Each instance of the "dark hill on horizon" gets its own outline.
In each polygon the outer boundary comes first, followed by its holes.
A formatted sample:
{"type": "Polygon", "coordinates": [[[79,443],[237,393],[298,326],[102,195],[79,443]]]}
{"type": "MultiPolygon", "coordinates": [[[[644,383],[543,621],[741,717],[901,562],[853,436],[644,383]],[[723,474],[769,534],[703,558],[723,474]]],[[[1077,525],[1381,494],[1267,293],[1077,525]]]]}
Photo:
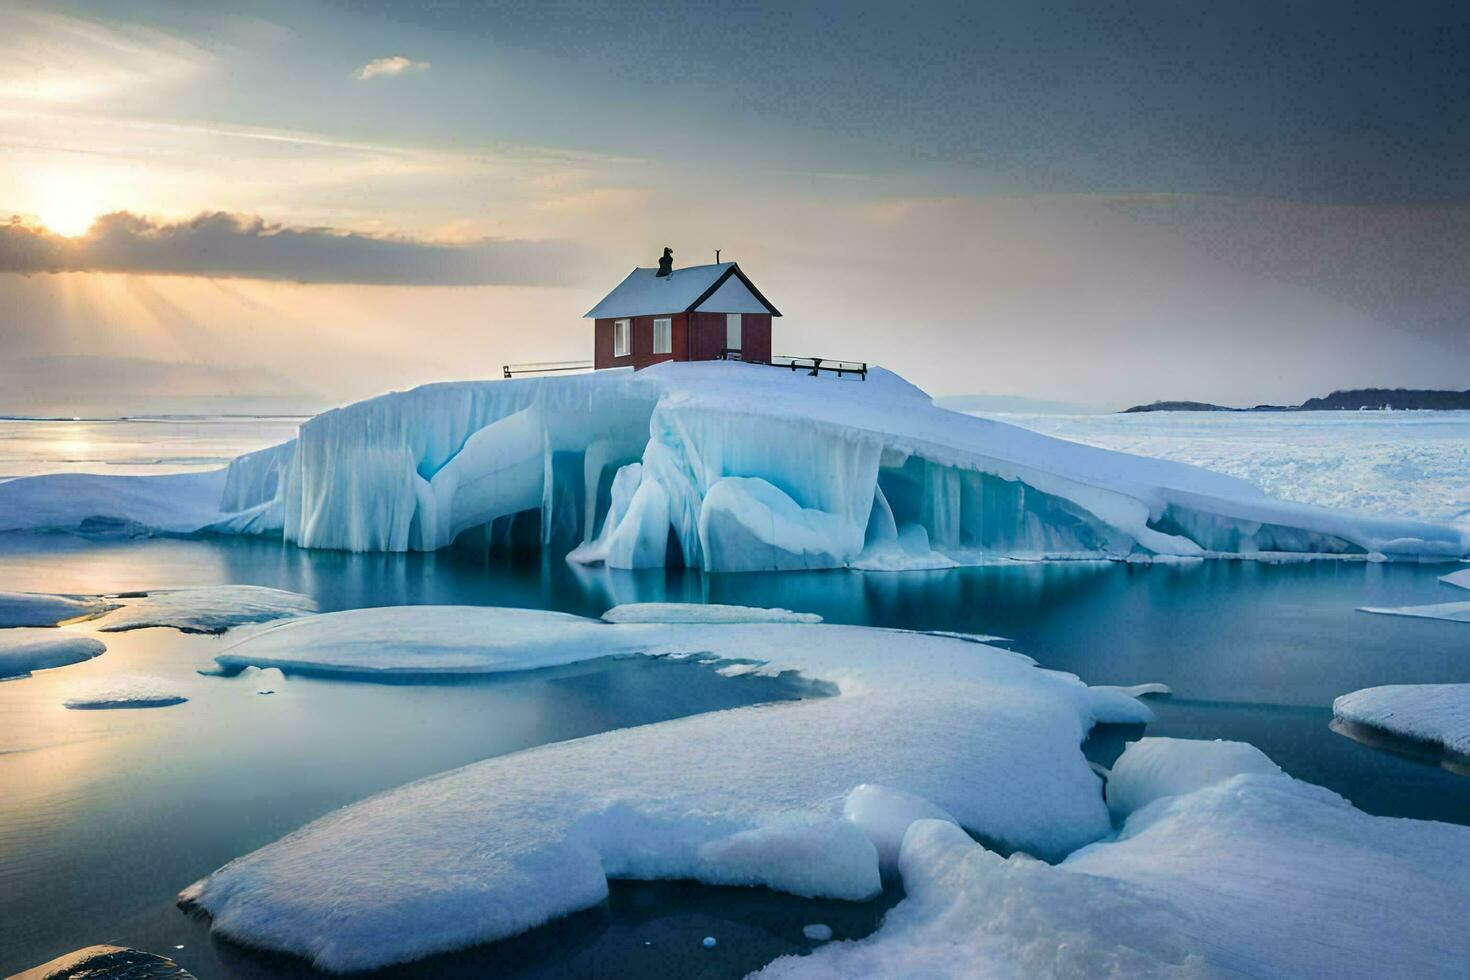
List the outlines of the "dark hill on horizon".
{"type": "Polygon", "coordinates": [[[1237,408],[1193,401],[1161,401],[1125,409],[1123,413],[1178,411],[1271,412],[1296,411],[1416,410],[1470,410],[1470,391],[1411,389],[1364,388],[1335,391],[1324,397],[1311,398],[1297,406],[1259,405],[1248,408],[1237,408]]]}

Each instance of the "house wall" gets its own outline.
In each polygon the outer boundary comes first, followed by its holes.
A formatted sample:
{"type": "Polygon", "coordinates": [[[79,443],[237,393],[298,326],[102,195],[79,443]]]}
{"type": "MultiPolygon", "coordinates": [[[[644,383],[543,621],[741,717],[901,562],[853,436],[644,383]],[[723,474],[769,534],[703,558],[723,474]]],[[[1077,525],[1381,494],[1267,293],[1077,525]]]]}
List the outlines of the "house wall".
{"type": "Polygon", "coordinates": [[[595,320],[594,337],[594,366],[598,369],[630,366],[637,369],[668,360],[688,360],[689,342],[688,314],[676,313],[668,315],[671,320],[671,353],[654,355],[653,350],[653,316],[631,317],[630,354],[622,357],[613,357],[613,338],[615,318],[599,318],[595,320]]]}
{"type": "MultiPolygon", "coordinates": [[[[714,359],[724,348],[726,341],[726,313],[695,312],[691,314],[691,359],[698,360],[714,359]]],[[[755,362],[769,362],[772,354],[772,318],[770,314],[758,314],[744,313],[742,317],[742,355],[744,360],[755,362]]]]}

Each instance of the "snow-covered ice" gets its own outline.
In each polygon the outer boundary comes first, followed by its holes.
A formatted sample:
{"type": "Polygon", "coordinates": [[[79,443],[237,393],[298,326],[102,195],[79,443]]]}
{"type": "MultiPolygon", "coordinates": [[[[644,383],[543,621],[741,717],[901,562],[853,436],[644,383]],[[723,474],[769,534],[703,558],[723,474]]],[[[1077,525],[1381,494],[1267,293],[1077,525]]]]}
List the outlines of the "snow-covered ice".
{"type": "Polygon", "coordinates": [[[1451,622],[1470,623],[1470,601],[1462,601],[1398,607],[1358,607],[1363,612],[1384,615],[1441,620],[1451,622]]]}
{"type": "Polygon", "coordinates": [[[64,706],[73,709],[119,709],[164,707],[184,703],[188,698],[178,690],[177,686],[163,679],[154,677],[121,675],[73,685],[68,688],[64,706]]]}
{"type": "MultiPolygon", "coordinates": [[[[1079,749],[1094,722],[1141,722],[1147,709],[1115,693],[1095,694],[1073,676],[1044,670],[1019,655],[952,638],[857,627],[799,624],[616,624],[523,610],[418,606],[334,613],[270,626],[219,655],[222,666],[265,665],[360,674],[525,669],[609,654],[694,655],[717,660],[753,660],[834,686],[835,696],[729,710],[602,734],[495,758],[403,787],[339,810],[265,848],[232,862],[186,891],[183,899],[209,912],[219,933],[259,947],[294,952],[332,970],[367,968],[513,935],[604,899],[607,878],[688,878],[710,883],[763,885],[803,895],[860,899],[879,891],[879,847],[844,811],[852,791],[866,782],[928,801],[968,828],[1012,847],[1057,857],[1111,830],[1100,782],[1079,749]]],[[[894,794],[877,807],[885,834],[891,834],[894,794]]]]}
{"type": "Polygon", "coordinates": [[[1131,743],[1113,767],[1107,781],[1106,796],[1110,810],[1116,815],[1125,816],[1158,799],[1188,793],[1239,773],[1276,774],[1281,772],[1280,768],[1255,746],[1243,742],[1222,740],[1208,741],[1150,737],[1131,743]]]}
{"type": "Polygon", "coordinates": [[[614,607],[603,614],[602,619],[614,623],[693,623],[716,624],[751,623],[821,623],[823,618],[816,614],[795,612],[785,609],[716,604],[647,602],[622,604],[614,607]]]}
{"type": "Polygon", "coordinates": [[[97,597],[13,592],[0,592],[0,628],[27,627],[47,627],[71,620],[94,617],[116,607],[114,605],[97,597]]]}
{"type": "Polygon", "coordinates": [[[237,626],[308,615],[316,611],[316,601],[297,593],[267,587],[243,585],[151,589],[145,593],[119,595],[113,600],[122,606],[99,620],[95,627],[101,632],[117,632],[152,627],[168,627],[191,633],[221,633],[237,626]]]}
{"type": "Polygon", "coordinates": [[[1051,435],[1117,451],[1178,461],[1248,480],[1280,499],[1455,525],[1470,532],[1470,489],[1464,475],[1470,471],[1470,411],[1403,411],[1381,412],[1316,411],[1259,413],[1181,412],[1081,415],[988,414],[994,418],[1051,435]]]}
{"type": "Polygon", "coordinates": [[[203,472],[151,476],[66,473],[22,478],[0,483],[0,532],[19,530],[80,530],[98,533],[134,535],[153,531],[192,532],[220,518],[220,502],[226,476],[224,469],[203,472]]]}
{"type": "Polygon", "coordinates": [[[1383,731],[1406,739],[1435,744],[1454,754],[1470,758],[1470,684],[1464,683],[1441,684],[1387,685],[1359,690],[1336,698],[1333,704],[1334,717],[1339,720],[1383,731]]]}
{"type": "Polygon", "coordinates": [[[543,547],[576,560],[626,568],[663,566],[669,559],[711,571],[832,567],[883,569],[935,568],[1014,557],[1125,558],[1319,554],[1405,558],[1466,556],[1470,547],[1463,529],[1272,499],[1250,482],[1165,460],[1125,455],[938,408],[921,390],[878,368],[863,382],[823,378],[733,362],[666,363],[643,371],[431,385],[346,406],[306,421],[295,441],[236,459],[227,473],[170,477],[39,477],[0,484],[0,508],[16,527],[67,527],[100,515],[167,529],[279,535],[301,546],[363,551],[434,550],[468,534],[490,546],[511,540],[518,522],[535,519],[543,547]],[[163,489],[162,480],[194,480],[163,489]]]}
{"type": "Polygon", "coordinates": [[[1141,684],[1120,686],[1106,685],[1095,685],[1095,689],[1111,690],[1130,697],[1162,696],[1171,696],[1173,692],[1169,686],[1160,682],[1150,682],[1141,684]]]}
{"type": "Polygon", "coordinates": [[[825,945],[809,956],[779,958],[760,977],[922,976],[936,978],[990,976],[1161,976],[1200,977],[1254,976],[1414,977],[1458,975],[1470,956],[1470,937],[1461,922],[1470,893],[1470,828],[1450,824],[1369,816],[1327,790],[1260,768],[1260,760],[1228,743],[1203,743],[1203,750],[1172,739],[1161,749],[1149,738],[1130,746],[1119,761],[1129,798],[1152,801],[1131,812],[1117,837],[1085,847],[1055,867],[1022,855],[1002,859],[944,821],[918,821],[905,835],[899,863],[907,896],[887,914],[879,931],[864,940],[825,945]],[[1175,774],[1197,766],[1210,775],[1183,794],[1175,774]],[[1137,766],[1128,756],[1141,751],[1152,760],[1137,766]]]}
{"type": "Polygon", "coordinates": [[[66,666],[88,660],[105,652],[106,648],[103,643],[93,638],[55,629],[12,628],[0,631],[0,679],[22,678],[37,670],[66,666]]]}

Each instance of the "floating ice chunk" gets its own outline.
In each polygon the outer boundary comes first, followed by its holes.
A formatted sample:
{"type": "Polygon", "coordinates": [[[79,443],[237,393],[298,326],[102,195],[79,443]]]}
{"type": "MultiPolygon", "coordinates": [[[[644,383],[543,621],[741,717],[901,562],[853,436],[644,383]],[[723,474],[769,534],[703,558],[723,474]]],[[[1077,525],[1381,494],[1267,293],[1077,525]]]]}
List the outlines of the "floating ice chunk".
{"type": "Polygon", "coordinates": [[[1393,685],[1368,688],[1338,697],[1333,704],[1334,717],[1339,720],[1383,731],[1406,739],[1435,744],[1456,755],[1470,757],[1470,684],[1393,685]]]}
{"type": "Polygon", "coordinates": [[[1424,605],[1396,607],[1359,607],[1359,611],[1383,615],[1442,620],[1452,622],[1470,623],[1470,602],[1449,602],[1424,605]]]}
{"type": "Polygon", "coordinates": [[[67,632],[45,629],[14,628],[0,631],[0,679],[29,677],[32,671],[70,665],[90,659],[105,652],[106,646],[96,639],[67,632]]]}
{"type": "Polygon", "coordinates": [[[1465,569],[1439,577],[1440,581],[1450,585],[1466,589],[1470,589],[1470,569],[1465,569]]]}
{"type": "Polygon", "coordinates": [[[811,941],[822,942],[830,941],[833,935],[833,931],[829,925],[818,923],[808,924],[803,927],[803,936],[811,941]]]}
{"type": "Polygon", "coordinates": [[[1106,789],[1107,803],[1114,815],[1122,817],[1136,812],[1155,800],[1188,793],[1220,782],[1242,773],[1277,774],[1281,769],[1255,746],[1241,742],[1221,740],[1209,741],[1154,737],[1147,737],[1129,744],[1112,768],[1106,789]]]}
{"type": "Polygon", "coordinates": [[[713,949],[717,944],[716,938],[712,936],[708,936],[703,939],[702,944],[705,949],[713,949]]]}
{"type": "Polygon", "coordinates": [[[795,612],[785,609],[716,604],[647,602],[617,605],[603,614],[601,619],[614,623],[694,623],[717,624],[748,623],[821,623],[823,618],[817,614],[795,612]]]}
{"type": "Polygon", "coordinates": [[[94,617],[117,607],[97,597],[15,592],[0,592],[0,628],[29,627],[51,627],[70,620],[94,617]]]}
{"type": "Polygon", "coordinates": [[[226,672],[254,666],[276,668],[289,672],[327,673],[370,678],[376,675],[427,676],[450,674],[485,674],[557,666],[598,657],[636,653],[647,644],[636,626],[620,627],[567,614],[490,607],[416,606],[347,610],[280,622],[231,646],[214,659],[226,672]]]}
{"type": "Polygon", "coordinates": [[[276,667],[265,667],[247,666],[237,673],[235,682],[259,695],[274,694],[282,690],[285,684],[285,675],[281,669],[276,667]]]}
{"type": "Polygon", "coordinates": [[[172,684],[160,678],[140,676],[115,676],[71,687],[64,703],[68,709],[117,709],[163,707],[184,703],[189,699],[172,684]]]}
{"type": "Polygon", "coordinates": [[[1091,688],[1095,691],[1113,691],[1128,697],[1137,698],[1148,696],[1171,696],[1173,692],[1167,684],[1155,682],[1127,686],[1095,685],[1091,688]]]}
{"type": "Polygon", "coordinates": [[[880,863],[884,870],[895,870],[904,836],[915,821],[929,819],[956,823],[953,817],[939,807],[916,795],[884,786],[863,783],[848,794],[844,806],[844,816],[865,833],[877,850],[880,863]]]}
{"type": "Polygon", "coordinates": [[[308,615],[316,611],[316,602],[305,595],[266,587],[243,585],[159,589],[137,594],[124,594],[118,597],[123,606],[99,621],[96,628],[106,633],[152,627],[171,627],[187,633],[222,633],[236,626],[308,615]]]}
{"type": "Polygon", "coordinates": [[[1276,774],[1242,774],[1157,804],[1131,816],[1117,840],[1087,846],[1056,867],[1019,855],[1004,860],[944,821],[917,821],[906,836],[899,860],[906,896],[868,939],[823,946],[810,955],[779,958],[759,974],[764,978],[1047,976],[1054,977],[1133,976],[1206,977],[1263,976],[1407,977],[1456,975],[1470,956],[1470,936],[1460,923],[1470,894],[1470,827],[1368,816],[1328,791],[1276,774]]]}
{"type": "Polygon", "coordinates": [[[416,606],[335,613],[281,623],[237,644],[217,659],[236,666],[252,663],[372,675],[376,671],[506,671],[620,653],[754,661],[831,684],[837,695],[730,710],[604,733],[495,758],[363,800],[233,862],[186,891],[182,899],[210,914],[219,933],[259,947],[296,953],[332,970],[367,969],[509,936],[602,901],[608,877],[687,878],[718,883],[763,884],[804,894],[849,898],[873,894],[879,879],[878,851],[860,827],[842,816],[843,802],[854,787],[871,782],[928,800],[968,828],[1012,847],[1058,857],[1112,829],[1098,780],[1079,749],[1100,708],[1091,691],[1074,677],[1037,668],[1025,657],[949,637],[823,624],[615,624],[526,610],[416,606]]]}

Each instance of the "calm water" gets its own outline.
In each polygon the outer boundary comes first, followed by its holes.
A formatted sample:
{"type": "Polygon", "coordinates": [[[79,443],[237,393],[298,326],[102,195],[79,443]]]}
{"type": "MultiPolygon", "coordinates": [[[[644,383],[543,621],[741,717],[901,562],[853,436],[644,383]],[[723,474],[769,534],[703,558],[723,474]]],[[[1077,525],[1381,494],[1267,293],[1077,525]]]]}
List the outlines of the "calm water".
{"type": "MultiPolygon", "coordinates": [[[[0,535],[0,589],[96,593],[181,584],[250,583],[307,592],[326,610],[404,603],[466,603],[548,608],[595,616],[617,601],[677,600],[772,605],[819,613],[834,622],[1005,635],[1013,648],[1097,684],[1164,681],[1177,696],[1152,702],[1161,718],[1150,733],[1248,739],[1299,777],[1331,787],[1369,812],[1470,822],[1470,780],[1423,762],[1367,747],[1329,731],[1330,703],[1337,694],[1375,684],[1470,680],[1470,626],[1356,613],[1355,606],[1417,604],[1457,598],[1436,580],[1446,567],[1327,562],[1274,566],[1239,561],[1155,567],[1098,563],[1007,566],[897,575],[827,572],[712,576],[575,570],[558,561],[510,561],[451,551],[435,555],[365,556],[306,552],[261,541],[92,541],[66,536],[0,535]]],[[[110,651],[96,660],[0,686],[0,972],[11,972],[90,942],[124,942],[175,956],[202,976],[302,976],[303,966],[219,945],[171,903],[178,888],[334,807],[421,776],[523,747],[623,726],[804,693],[791,683],[759,678],[725,679],[698,665],[626,658],[492,682],[392,687],[293,677],[268,697],[247,679],[205,678],[194,673],[224,641],[161,630],[105,635],[110,651]],[[157,674],[179,680],[191,702],[157,710],[76,712],[59,707],[68,684],[108,672],[157,674]]],[[[803,949],[802,925],[826,921],[843,937],[874,929],[884,905],[804,901],[759,891],[657,883],[617,886],[607,905],[517,940],[419,966],[411,975],[474,976],[504,970],[523,975],[738,975],[782,953],[803,949]],[[697,946],[708,933],[721,937],[712,954],[697,946]]]]}

